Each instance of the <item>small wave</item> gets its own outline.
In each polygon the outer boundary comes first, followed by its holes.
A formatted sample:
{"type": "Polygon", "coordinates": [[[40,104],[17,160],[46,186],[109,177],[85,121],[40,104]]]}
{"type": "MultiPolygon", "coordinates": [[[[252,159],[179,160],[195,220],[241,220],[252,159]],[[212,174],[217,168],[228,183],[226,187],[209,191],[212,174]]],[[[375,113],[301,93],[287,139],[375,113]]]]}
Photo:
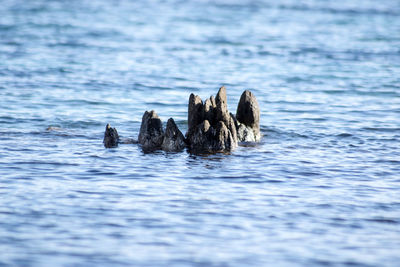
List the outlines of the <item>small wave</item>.
{"type": "Polygon", "coordinates": [[[9,116],[0,116],[0,122],[7,123],[16,119],[16,118],[9,116]]]}
{"type": "Polygon", "coordinates": [[[365,221],[372,222],[388,224],[399,224],[399,220],[391,218],[377,217],[379,218],[375,218],[365,219],[365,221]]]}
{"type": "MultiPolygon", "coordinates": [[[[373,59],[380,58],[387,59],[400,58],[400,54],[399,51],[395,50],[376,51],[356,49],[338,50],[326,50],[318,47],[301,47],[295,50],[290,51],[290,55],[295,56],[301,56],[307,54],[315,55],[315,56],[332,60],[356,61],[373,59]]],[[[339,77],[342,79],[344,77],[339,77]]]]}
{"type": "Polygon", "coordinates": [[[118,173],[113,172],[109,172],[101,170],[93,169],[88,170],[87,172],[100,175],[104,175],[108,176],[117,175],[118,173]]]}
{"type": "Polygon", "coordinates": [[[79,164],[73,163],[62,162],[46,161],[35,160],[31,161],[22,161],[16,162],[13,164],[28,165],[45,165],[62,166],[79,166],[79,164]]]}
{"type": "Polygon", "coordinates": [[[67,41],[63,42],[51,43],[46,46],[51,47],[63,47],[80,48],[93,48],[93,46],[89,46],[86,44],[81,42],[73,41],[67,41]]]}
{"type": "Polygon", "coordinates": [[[312,176],[321,176],[322,174],[323,173],[308,171],[299,171],[301,172],[296,172],[296,174],[303,176],[307,176],[305,177],[312,176]]]}
{"type": "Polygon", "coordinates": [[[400,134],[400,128],[393,128],[377,127],[363,127],[365,128],[360,129],[365,131],[382,132],[390,133],[399,132],[400,134]]]}
{"type": "MultiPolygon", "coordinates": [[[[394,91],[383,91],[379,90],[375,91],[369,91],[355,90],[351,90],[347,92],[353,93],[358,95],[375,96],[395,97],[400,97],[400,95],[398,92],[394,91]]],[[[377,89],[379,89],[378,87],[377,89]]]]}
{"type": "Polygon", "coordinates": [[[353,135],[348,133],[340,133],[342,134],[338,134],[337,137],[345,138],[350,137],[354,136],[353,135]]]}
{"type": "Polygon", "coordinates": [[[357,8],[359,9],[351,8],[342,8],[326,7],[318,6],[314,7],[307,5],[287,5],[283,4],[278,6],[281,9],[294,10],[310,12],[320,12],[334,14],[357,15],[373,15],[396,16],[400,16],[400,11],[395,9],[384,9],[362,8],[357,8]]]}
{"type": "Polygon", "coordinates": [[[275,56],[279,54],[277,54],[269,51],[263,50],[261,52],[260,50],[257,54],[260,56],[275,56]]]}
{"type": "Polygon", "coordinates": [[[309,80],[304,78],[305,77],[300,77],[296,76],[294,77],[289,77],[285,79],[287,83],[293,83],[306,82],[309,80]]]}
{"type": "Polygon", "coordinates": [[[121,38],[124,36],[120,31],[113,29],[115,30],[109,29],[111,30],[104,30],[95,29],[97,30],[93,30],[86,33],[87,36],[92,37],[98,38],[105,37],[110,37],[121,38]]]}
{"type": "Polygon", "coordinates": [[[103,192],[89,191],[81,190],[75,190],[76,193],[83,194],[96,195],[100,195],[105,193],[103,192]]]}
{"type": "Polygon", "coordinates": [[[99,121],[87,120],[67,121],[69,120],[58,120],[56,124],[61,126],[61,128],[68,129],[86,129],[94,126],[98,127],[103,126],[104,123],[99,121]]]}
{"type": "Polygon", "coordinates": [[[5,31],[12,31],[16,29],[18,27],[15,24],[11,25],[4,24],[0,24],[0,32],[5,31]]]}
{"type": "Polygon", "coordinates": [[[89,105],[96,106],[100,105],[109,104],[108,102],[100,101],[89,100],[81,99],[76,99],[72,100],[64,100],[63,103],[73,106],[89,105]]]}
{"type": "Polygon", "coordinates": [[[335,95],[345,94],[348,93],[348,90],[344,90],[337,89],[333,90],[322,90],[320,91],[326,94],[335,95]]]}
{"type": "Polygon", "coordinates": [[[312,136],[310,135],[299,133],[292,131],[282,131],[282,130],[267,128],[269,129],[263,128],[261,128],[261,132],[266,134],[262,134],[264,135],[268,135],[269,138],[274,137],[274,136],[281,139],[284,138],[288,139],[292,139],[301,138],[308,139],[312,136]]]}
{"type": "Polygon", "coordinates": [[[387,163],[391,164],[400,165],[400,160],[396,160],[384,159],[379,159],[381,160],[376,160],[375,163],[387,163]]]}
{"type": "Polygon", "coordinates": [[[208,38],[207,41],[208,42],[213,44],[222,45],[238,46],[242,46],[246,44],[246,43],[241,42],[237,42],[229,40],[225,38],[208,38]]]}

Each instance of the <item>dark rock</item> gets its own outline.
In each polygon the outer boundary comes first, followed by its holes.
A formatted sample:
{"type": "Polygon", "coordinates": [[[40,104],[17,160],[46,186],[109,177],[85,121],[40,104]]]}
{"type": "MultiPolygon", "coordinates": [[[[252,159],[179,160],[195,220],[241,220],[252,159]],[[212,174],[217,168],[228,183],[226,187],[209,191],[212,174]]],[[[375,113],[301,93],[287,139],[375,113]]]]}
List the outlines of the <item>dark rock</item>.
{"type": "Polygon", "coordinates": [[[242,94],[237,108],[236,117],[239,126],[238,128],[238,141],[243,142],[253,142],[260,141],[261,137],[259,119],[260,121],[260,112],[258,103],[256,97],[250,91],[246,90],[242,94]]]}
{"type": "Polygon", "coordinates": [[[183,135],[177,126],[172,118],[170,118],[167,123],[164,138],[162,145],[162,149],[165,151],[179,151],[183,150],[186,146],[185,139],[183,135]]]}
{"type": "Polygon", "coordinates": [[[216,151],[219,152],[225,152],[230,151],[236,148],[237,146],[237,142],[233,137],[231,132],[228,128],[223,121],[219,121],[216,128],[215,137],[216,143],[214,146],[216,151]]]}
{"type": "Polygon", "coordinates": [[[187,140],[189,144],[189,150],[193,153],[209,153],[213,152],[213,142],[212,144],[214,130],[212,129],[208,120],[204,120],[201,124],[197,125],[195,129],[192,131],[187,140]]]}
{"type": "Polygon", "coordinates": [[[232,118],[230,114],[229,115],[228,124],[226,124],[227,128],[228,128],[232,135],[233,140],[236,144],[238,142],[237,131],[237,121],[232,118]]]}
{"type": "Polygon", "coordinates": [[[186,135],[189,149],[192,153],[204,153],[229,152],[237,147],[237,131],[236,122],[233,116],[229,112],[227,106],[226,88],[223,85],[219,90],[215,99],[212,96],[204,102],[204,105],[199,97],[192,94],[189,99],[188,131],[186,135]]]}
{"type": "Polygon", "coordinates": [[[192,94],[191,94],[189,98],[188,111],[188,133],[189,133],[194,130],[196,126],[202,122],[204,120],[204,116],[203,103],[200,97],[196,95],[192,94]]]}
{"type": "Polygon", "coordinates": [[[107,123],[104,135],[103,143],[106,148],[110,148],[117,147],[118,145],[119,140],[119,136],[117,131],[116,128],[112,128],[109,123],[108,125],[107,123]]]}
{"type": "Polygon", "coordinates": [[[259,127],[259,122],[260,112],[258,103],[256,98],[253,93],[247,90],[242,93],[238,106],[237,110],[236,117],[238,121],[239,122],[254,129],[259,127]]]}
{"type": "Polygon", "coordinates": [[[225,122],[219,121],[215,127],[215,128],[211,126],[208,120],[204,120],[201,124],[198,125],[188,141],[189,143],[189,150],[193,153],[206,153],[227,152],[231,151],[237,147],[237,143],[233,138],[231,133],[224,123],[225,122]]]}
{"type": "Polygon", "coordinates": [[[146,111],[142,118],[142,122],[139,135],[139,142],[142,146],[143,150],[155,150],[160,149],[163,142],[164,137],[164,133],[161,120],[158,116],[155,111],[149,111],[151,112],[146,111]]]}

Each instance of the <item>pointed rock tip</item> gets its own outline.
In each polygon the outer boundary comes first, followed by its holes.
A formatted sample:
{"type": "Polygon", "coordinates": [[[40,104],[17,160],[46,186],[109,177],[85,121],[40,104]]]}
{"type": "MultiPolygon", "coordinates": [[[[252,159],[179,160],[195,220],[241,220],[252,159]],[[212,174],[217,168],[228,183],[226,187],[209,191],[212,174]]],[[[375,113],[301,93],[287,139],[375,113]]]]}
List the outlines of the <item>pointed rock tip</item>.
{"type": "Polygon", "coordinates": [[[155,110],[152,110],[149,112],[151,116],[152,117],[158,118],[158,115],[155,110]]]}
{"type": "Polygon", "coordinates": [[[224,86],[222,86],[220,87],[215,99],[217,103],[222,102],[226,103],[227,102],[226,87],[224,86]]]}

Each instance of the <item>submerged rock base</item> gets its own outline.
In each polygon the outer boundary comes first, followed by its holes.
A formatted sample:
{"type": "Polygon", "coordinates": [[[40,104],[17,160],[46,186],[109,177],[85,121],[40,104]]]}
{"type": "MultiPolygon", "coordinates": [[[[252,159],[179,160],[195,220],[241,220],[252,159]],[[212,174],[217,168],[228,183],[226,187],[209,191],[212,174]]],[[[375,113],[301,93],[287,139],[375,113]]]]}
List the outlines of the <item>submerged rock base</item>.
{"type": "MultiPolygon", "coordinates": [[[[188,111],[188,129],[185,137],[181,132],[172,118],[168,120],[165,132],[162,126],[162,122],[155,111],[146,111],[143,116],[138,141],[144,151],[164,150],[165,151],[181,151],[186,147],[193,154],[206,153],[229,152],[238,147],[238,142],[259,142],[261,138],[259,119],[260,121],[260,112],[258,103],[254,94],[247,90],[242,93],[237,109],[236,116],[229,112],[227,106],[227,100],[226,89],[223,85],[219,90],[215,98],[212,96],[203,102],[199,96],[191,94],[189,98],[188,111]]],[[[116,129],[107,124],[103,142],[105,147],[117,147],[119,138],[116,129]]]]}

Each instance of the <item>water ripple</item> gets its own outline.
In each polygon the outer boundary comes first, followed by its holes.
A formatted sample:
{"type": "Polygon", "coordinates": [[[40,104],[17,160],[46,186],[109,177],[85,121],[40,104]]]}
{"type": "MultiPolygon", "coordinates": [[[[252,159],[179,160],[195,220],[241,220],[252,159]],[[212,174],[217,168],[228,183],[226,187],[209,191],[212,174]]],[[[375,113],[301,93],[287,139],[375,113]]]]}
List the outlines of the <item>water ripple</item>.
{"type": "Polygon", "coordinates": [[[67,265],[92,266],[175,266],[219,266],[332,265],[395,266],[399,261],[399,182],[400,164],[399,86],[400,8],[396,0],[336,1],[206,1],[17,1],[5,0],[0,6],[0,252],[0,265],[14,266],[67,265]],[[179,153],[145,153],[136,142],[122,142],[118,148],[105,149],[102,143],[104,127],[108,123],[116,127],[123,140],[137,140],[143,111],[155,109],[165,124],[169,117],[173,117],[184,134],[187,129],[187,104],[190,93],[199,94],[204,99],[215,93],[222,84],[228,88],[228,108],[234,114],[243,89],[251,89],[257,97],[260,106],[262,141],[258,143],[242,143],[232,154],[192,155],[186,151],[179,153]]]}

